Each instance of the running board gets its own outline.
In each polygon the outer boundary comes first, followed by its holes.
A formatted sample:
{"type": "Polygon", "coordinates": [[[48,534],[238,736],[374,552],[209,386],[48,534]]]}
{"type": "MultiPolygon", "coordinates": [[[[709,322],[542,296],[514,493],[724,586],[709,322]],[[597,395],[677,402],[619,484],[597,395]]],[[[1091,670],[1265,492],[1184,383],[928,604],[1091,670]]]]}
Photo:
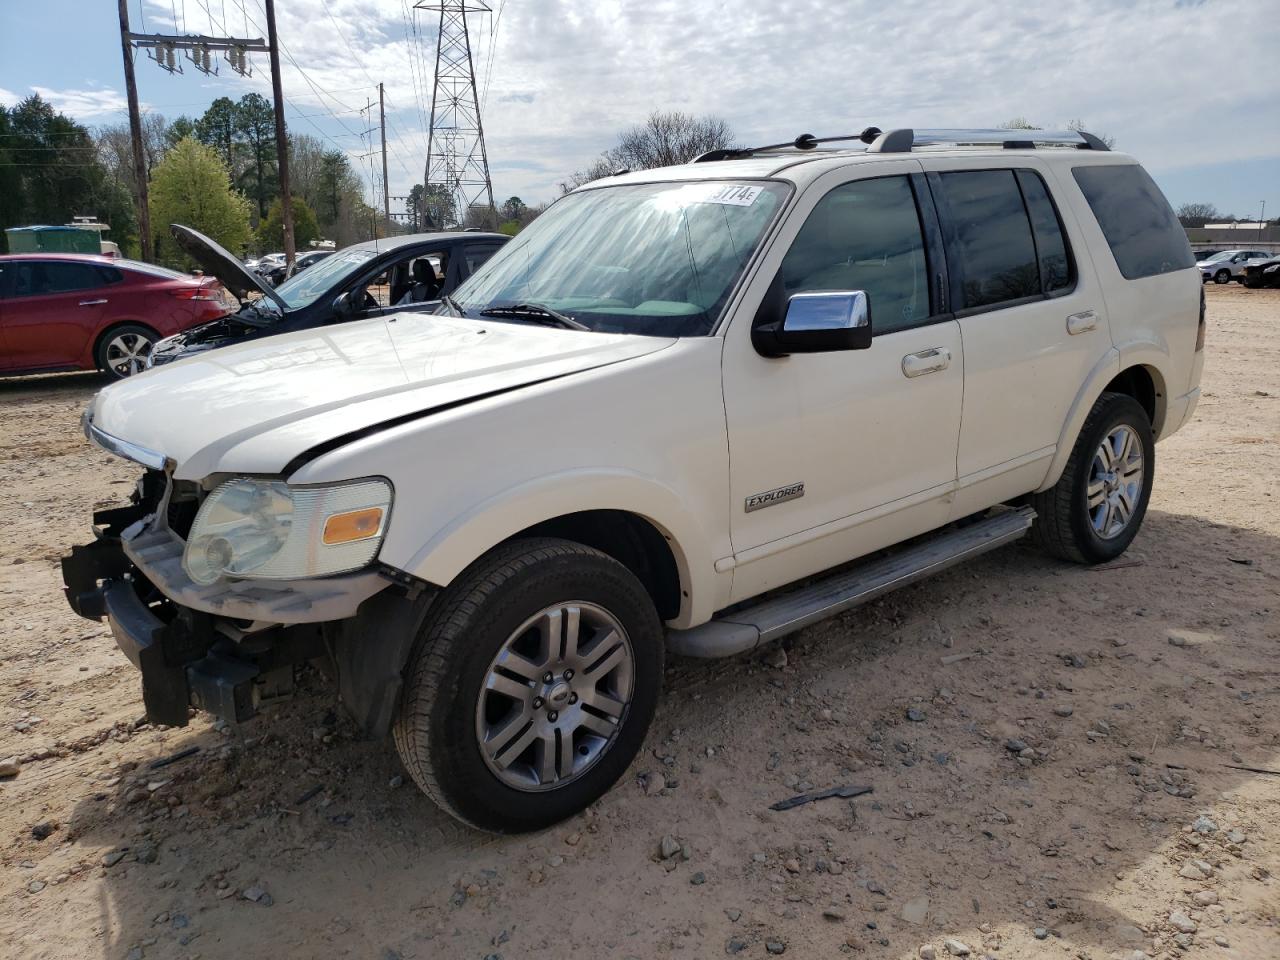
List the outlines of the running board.
{"type": "Polygon", "coordinates": [[[974,523],[946,531],[893,554],[781,594],[687,630],[670,630],[667,635],[667,648],[678,655],[705,658],[731,656],[775,640],[932,575],[965,560],[1019,539],[1027,532],[1037,514],[1028,506],[998,512],[974,523]]]}

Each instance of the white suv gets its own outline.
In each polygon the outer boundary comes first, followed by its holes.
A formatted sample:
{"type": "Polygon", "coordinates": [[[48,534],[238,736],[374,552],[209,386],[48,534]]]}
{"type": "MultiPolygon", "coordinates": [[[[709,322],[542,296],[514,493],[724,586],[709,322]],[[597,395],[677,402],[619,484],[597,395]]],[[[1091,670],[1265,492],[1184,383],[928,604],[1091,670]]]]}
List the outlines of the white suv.
{"type": "Polygon", "coordinates": [[[1219,284],[1225,284],[1234,279],[1243,282],[1247,266],[1253,263],[1260,263],[1273,256],[1263,251],[1237,249],[1222,251],[1206,259],[1198,261],[1196,265],[1200,271],[1203,282],[1213,281],[1219,284]]]}
{"type": "Polygon", "coordinates": [[[1139,530],[1152,486],[1155,442],[1179,429],[1196,405],[1203,358],[1203,293],[1186,238],[1163,196],[1138,163],[1081,134],[927,131],[869,129],[859,136],[713,154],[683,166],[616,175],[568,194],[479,269],[435,315],[403,314],[274,337],[195,356],[103,389],[84,415],[94,442],[146,467],[130,505],[96,514],[97,538],[62,561],[70,605],[87,618],[108,617],[119,645],[140,670],[148,716],[157,723],[184,725],[189,704],[238,721],[291,688],[295,663],[327,659],[347,710],[372,735],[390,733],[416,783],[452,815],[490,831],[538,829],[584,808],[617,781],[639,749],[659,698],[665,653],[710,657],[743,652],[1026,533],[1057,557],[1094,564],[1120,556],[1139,530]]]}

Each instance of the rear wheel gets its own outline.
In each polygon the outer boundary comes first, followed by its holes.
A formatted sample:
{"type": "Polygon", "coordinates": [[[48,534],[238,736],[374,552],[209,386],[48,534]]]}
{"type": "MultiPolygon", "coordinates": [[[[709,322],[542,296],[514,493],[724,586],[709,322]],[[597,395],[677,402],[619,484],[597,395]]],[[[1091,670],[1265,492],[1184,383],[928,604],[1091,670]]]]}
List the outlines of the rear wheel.
{"type": "Polygon", "coordinates": [[[1109,561],[1123,553],[1139,531],[1148,504],[1154,476],[1154,441],[1148,416],[1140,404],[1127,394],[1105,393],[1098,399],[1086,420],[1061,477],[1055,486],[1031,497],[1037,516],[1032,536],[1047,552],[1064,559],[1091,564],[1109,561]]]}
{"type": "Polygon", "coordinates": [[[1215,273],[1213,278],[1215,283],[1220,284],[1228,284],[1232,279],[1230,271],[1224,268],[1219,270],[1215,273]]]}
{"type": "Polygon", "coordinates": [[[99,368],[118,380],[143,371],[157,338],[156,334],[148,328],[135,324],[126,324],[107,331],[99,343],[96,360],[99,368]]]}
{"type": "Polygon", "coordinates": [[[464,572],[434,603],[406,675],[406,686],[393,731],[398,752],[414,780],[442,808],[464,822],[496,833],[542,829],[581,810],[607,791],[626,769],[640,747],[655,709],[662,676],[663,640],[660,622],[648,594],[630,570],[598,551],[569,541],[544,538],[513,542],[490,553],[464,572]]]}

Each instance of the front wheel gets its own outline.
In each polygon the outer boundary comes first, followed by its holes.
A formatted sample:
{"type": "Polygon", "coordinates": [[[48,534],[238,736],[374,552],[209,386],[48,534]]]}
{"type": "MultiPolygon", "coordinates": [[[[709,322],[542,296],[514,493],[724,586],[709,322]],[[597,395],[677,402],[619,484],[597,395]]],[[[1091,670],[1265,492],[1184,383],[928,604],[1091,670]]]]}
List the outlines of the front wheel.
{"type": "Polygon", "coordinates": [[[394,728],[396,747],[412,778],[439,806],[463,822],[494,832],[520,832],[547,827],[585,808],[614,784],[637,754],[655,710],[662,677],[663,637],[660,621],[645,589],[627,568],[597,550],[564,540],[543,538],[515,541],[481,558],[435,600],[406,674],[406,686],[394,728]]]}
{"type": "Polygon", "coordinates": [[[1141,405],[1129,395],[1105,392],[1097,401],[1085,421],[1062,476],[1054,486],[1031,497],[1037,516],[1032,532],[1033,538],[1050,554],[1076,562],[1094,564],[1112,560],[1124,552],[1135,537],[1144,518],[1154,479],[1154,441],[1149,417],[1141,405]]]}
{"type": "Polygon", "coordinates": [[[1220,269],[1213,275],[1214,282],[1221,285],[1229,283],[1232,279],[1230,271],[1226,269],[1220,269]]]}

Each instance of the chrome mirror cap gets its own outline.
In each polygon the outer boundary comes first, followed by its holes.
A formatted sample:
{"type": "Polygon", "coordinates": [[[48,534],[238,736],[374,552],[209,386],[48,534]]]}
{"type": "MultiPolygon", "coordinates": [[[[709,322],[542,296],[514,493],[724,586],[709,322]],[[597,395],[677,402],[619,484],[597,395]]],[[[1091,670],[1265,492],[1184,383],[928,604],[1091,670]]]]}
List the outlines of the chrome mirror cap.
{"type": "Polygon", "coordinates": [[[852,330],[870,327],[868,300],[864,291],[822,291],[796,294],[790,297],[783,323],[783,332],[787,334],[839,330],[852,330]]]}

